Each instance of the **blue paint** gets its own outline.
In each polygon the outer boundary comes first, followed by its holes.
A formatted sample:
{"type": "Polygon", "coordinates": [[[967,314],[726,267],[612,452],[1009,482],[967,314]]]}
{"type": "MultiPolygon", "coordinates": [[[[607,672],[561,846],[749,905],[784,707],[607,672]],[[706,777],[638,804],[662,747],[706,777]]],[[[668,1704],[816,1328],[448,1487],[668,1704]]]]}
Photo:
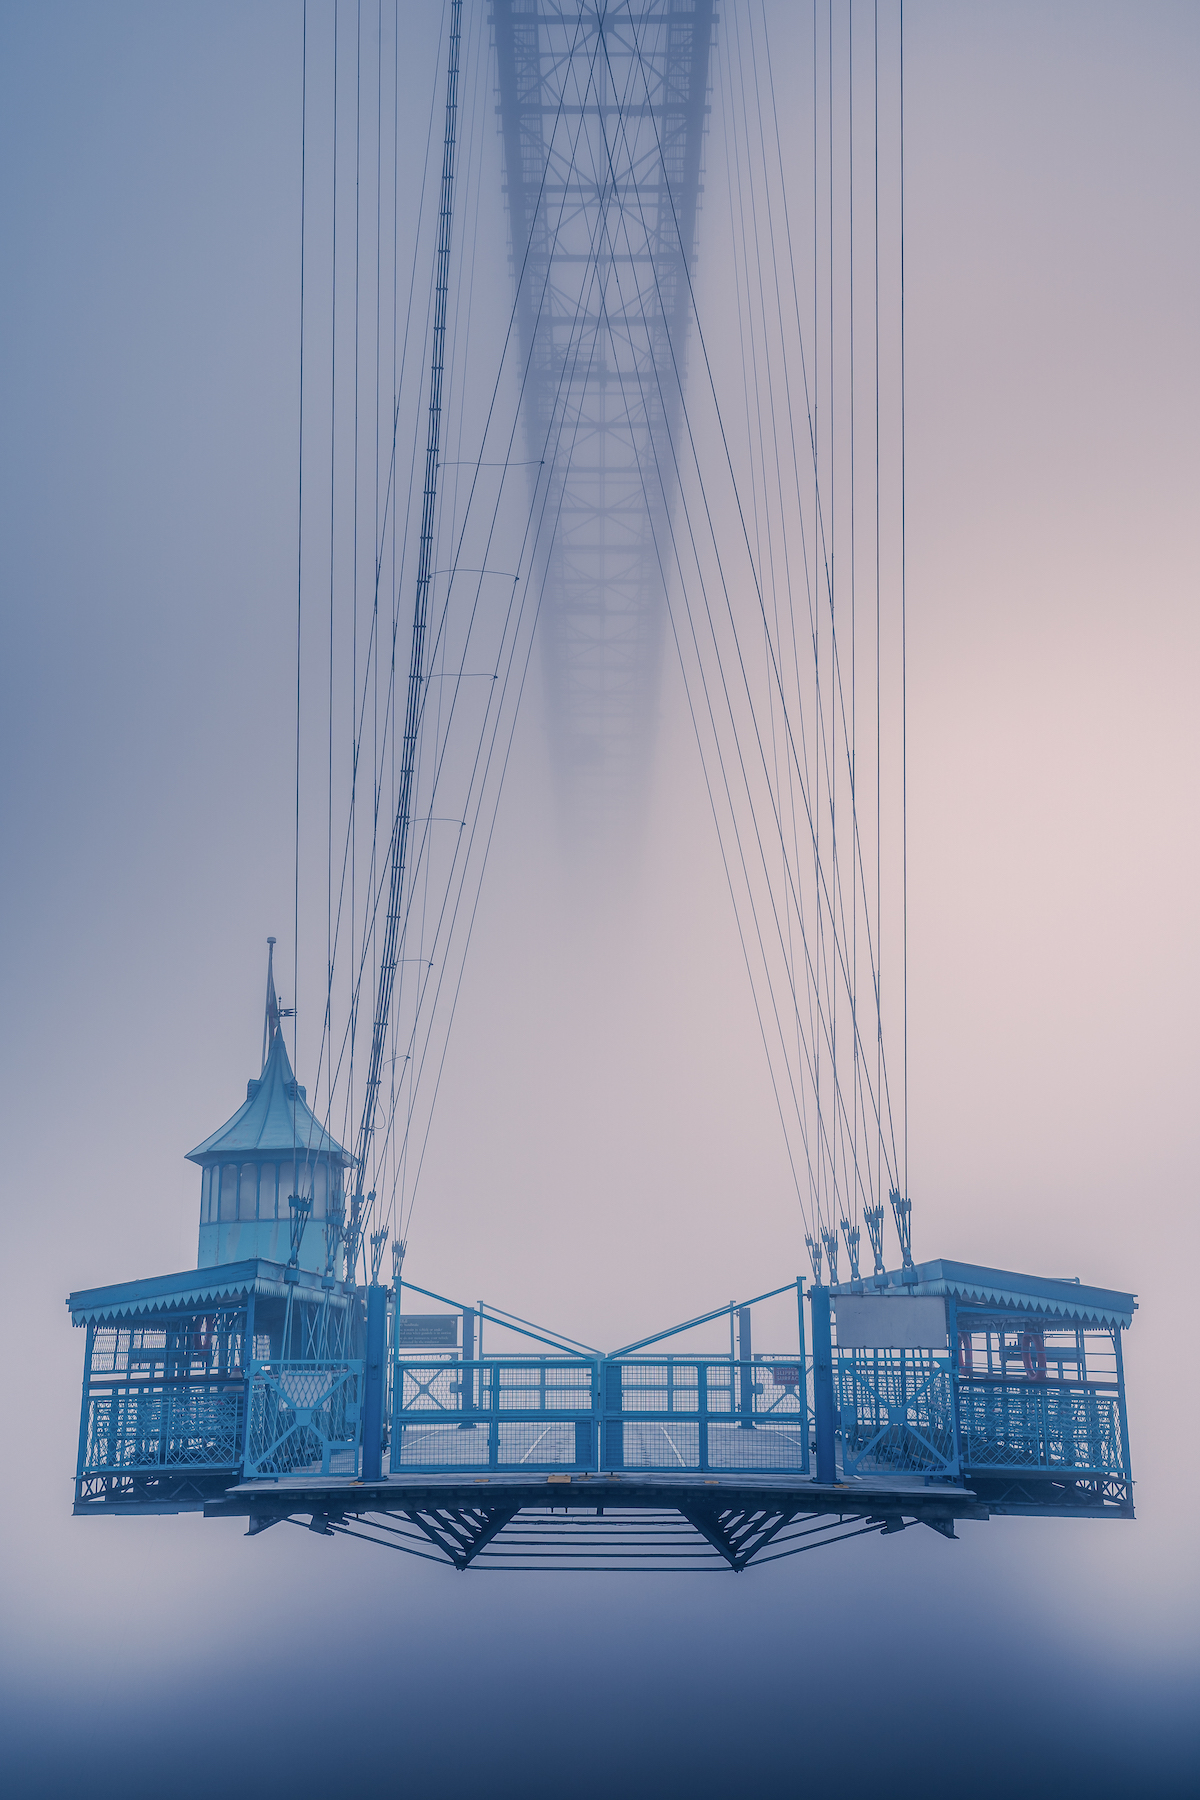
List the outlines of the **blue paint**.
{"type": "Polygon", "coordinates": [[[365,1379],[363,1405],[362,1448],[363,1479],[379,1479],[382,1468],[382,1430],[385,1388],[384,1378],[386,1338],[387,1294],[385,1289],[373,1284],[367,1290],[365,1379]]]}
{"type": "Polygon", "coordinates": [[[833,1485],[837,1480],[835,1441],[835,1409],[831,1323],[830,1292],[826,1286],[814,1286],[809,1294],[813,1341],[813,1403],[816,1443],[816,1478],[818,1483],[833,1485]]]}

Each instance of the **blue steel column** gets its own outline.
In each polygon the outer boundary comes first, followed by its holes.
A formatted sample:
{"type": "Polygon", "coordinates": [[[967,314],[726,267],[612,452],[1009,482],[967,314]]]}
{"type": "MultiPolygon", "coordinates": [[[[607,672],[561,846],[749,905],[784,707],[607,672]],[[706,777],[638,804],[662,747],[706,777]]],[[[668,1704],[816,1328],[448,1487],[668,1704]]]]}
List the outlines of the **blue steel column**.
{"type": "Polygon", "coordinates": [[[86,1344],[85,1351],[75,1497],[77,1502],[82,1499],[82,1482],[88,1446],[91,1405],[91,1378],[95,1332],[95,1321],[88,1321],[86,1328],[86,1344]]]}
{"type": "Polygon", "coordinates": [[[247,1307],[243,1329],[242,1367],[243,1381],[243,1428],[241,1433],[242,1459],[243,1469],[249,1436],[251,1404],[252,1365],[254,1357],[255,1293],[251,1283],[247,1299],[247,1307]]]}
{"type": "MultiPolygon", "coordinates": [[[[475,1410],[475,1373],[473,1365],[475,1360],[475,1314],[473,1308],[465,1307],[463,1311],[463,1337],[462,1360],[460,1372],[460,1409],[464,1414],[473,1414],[475,1410]]],[[[459,1429],[473,1429],[474,1421],[464,1418],[459,1429]]]]}
{"type": "Polygon", "coordinates": [[[751,1311],[749,1307],[740,1307],[738,1311],[738,1344],[740,1371],[739,1382],[739,1397],[740,1429],[753,1429],[753,1373],[751,1327],[751,1311]]]}
{"type": "Polygon", "coordinates": [[[382,1418],[384,1395],[384,1364],[386,1333],[386,1290],[374,1284],[367,1288],[367,1317],[362,1439],[362,1479],[379,1480],[382,1473],[382,1418]]]}
{"type": "Polygon", "coordinates": [[[835,1437],[835,1411],[830,1295],[828,1287],[816,1286],[809,1293],[813,1340],[814,1403],[817,1451],[816,1479],[819,1483],[832,1485],[836,1480],[835,1437]]]}
{"type": "Polygon", "coordinates": [[[1122,1437],[1122,1458],[1127,1486],[1126,1493],[1126,1502],[1132,1513],[1132,1479],[1122,1350],[1121,1343],[1122,1328],[1118,1323],[1113,1329],[1117,1379],[1118,1412],[1122,1437]]]}
{"type": "Polygon", "coordinates": [[[959,1363],[957,1306],[953,1298],[947,1298],[947,1334],[950,1377],[951,1420],[953,1443],[954,1475],[961,1480],[962,1463],[959,1406],[959,1363]]]}
{"type": "Polygon", "coordinates": [[[810,1460],[810,1438],[807,1393],[807,1350],[803,1306],[803,1278],[797,1278],[796,1284],[799,1350],[799,1373],[798,1394],[802,1411],[802,1469],[805,1474],[809,1474],[810,1460]]]}

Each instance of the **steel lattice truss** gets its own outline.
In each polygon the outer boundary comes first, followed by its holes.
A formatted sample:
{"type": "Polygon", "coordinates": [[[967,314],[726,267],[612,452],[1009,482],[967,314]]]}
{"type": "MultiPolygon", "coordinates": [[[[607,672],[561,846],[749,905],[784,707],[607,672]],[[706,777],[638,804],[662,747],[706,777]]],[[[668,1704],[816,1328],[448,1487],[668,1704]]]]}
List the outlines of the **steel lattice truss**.
{"type": "Polygon", "coordinates": [[[671,440],[681,409],[714,0],[494,0],[493,17],[529,452],[548,486],[549,516],[558,520],[546,554],[541,623],[554,751],[572,801],[622,802],[649,752],[661,661],[666,565],[663,530],[676,490],[671,440]]]}

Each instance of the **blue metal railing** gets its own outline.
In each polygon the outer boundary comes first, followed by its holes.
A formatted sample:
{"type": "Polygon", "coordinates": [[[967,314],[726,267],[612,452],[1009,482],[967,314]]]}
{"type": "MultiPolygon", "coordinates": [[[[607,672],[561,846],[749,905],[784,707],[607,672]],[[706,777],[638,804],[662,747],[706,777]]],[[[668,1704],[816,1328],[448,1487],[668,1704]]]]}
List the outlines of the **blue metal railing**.
{"type": "Polygon", "coordinates": [[[1123,1433],[1119,1391],[1116,1384],[1047,1380],[959,1379],[958,1412],[963,1464],[969,1470],[1019,1473],[1037,1470],[1058,1471],[1082,1478],[1128,1477],[1128,1462],[1123,1433]]]}
{"type": "Polygon", "coordinates": [[[836,1401],[840,1425],[843,1475],[898,1474],[953,1480],[959,1475],[953,1367],[949,1357],[923,1351],[838,1349],[833,1352],[836,1401]]]}
{"type": "Polygon", "coordinates": [[[86,1395],[78,1478],[184,1471],[199,1472],[235,1469],[241,1455],[243,1388],[241,1383],[193,1381],[165,1385],[135,1384],[89,1391],[86,1395]]]}
{"type": "Polygon", "coordinates": [[[595,1358],[539,1357],[489,1358],[464,1362],[449,1358],[394,1358],[390,1467],[393,1474],[489,1469],[507,1472],[642,1470],[647,1472],[778,1471],[807,1472],[809,1453],[803,1362],[793,1354],[738,1362],[722,1357],[595,1358]]]}
{"type": "Polygon", "coordinates": [[[335,1362],[291,1361],[252,1361],[249,1368],[249,1396],[243,1473],[246,1480],[311,1474],[357,1477],[361,1450],[363,1361],[344,1358],[335,1362]]]}

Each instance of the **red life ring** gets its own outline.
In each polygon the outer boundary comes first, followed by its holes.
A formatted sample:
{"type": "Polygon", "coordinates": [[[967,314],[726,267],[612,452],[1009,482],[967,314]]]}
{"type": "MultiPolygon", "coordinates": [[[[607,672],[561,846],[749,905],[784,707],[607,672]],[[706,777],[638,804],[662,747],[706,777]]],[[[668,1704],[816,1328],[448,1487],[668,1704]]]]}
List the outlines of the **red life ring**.
{"type": "Polygon", "coordinates": [[[1047,1359],[1042,1334],[1036,1330],[1028,1329],[1022,1335],[1020,1342],[1021,1353],[1027,1377],[1032,1381],[1041,1381],[1047,1378],[1047,1359]]]}

